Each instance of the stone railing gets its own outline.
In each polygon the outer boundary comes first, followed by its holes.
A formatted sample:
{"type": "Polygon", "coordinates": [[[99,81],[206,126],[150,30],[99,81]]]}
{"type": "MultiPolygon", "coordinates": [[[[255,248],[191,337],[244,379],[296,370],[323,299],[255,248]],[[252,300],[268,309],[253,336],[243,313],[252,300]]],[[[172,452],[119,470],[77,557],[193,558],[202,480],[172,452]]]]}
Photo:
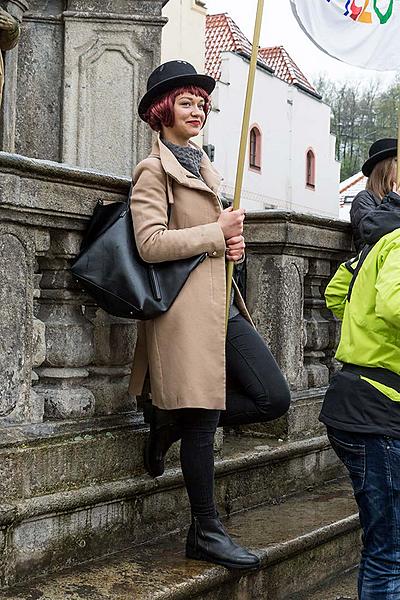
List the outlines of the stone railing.
{"type": "MultiPolygon", "coordinates": [[[[129,185],[129,180],[6,153],[0,153],[0,281],[0,424],[32,423],[48,420],[70,419],[122,413],[136,410],[134,399],[127,397],[127,382],[135,343],[136,327],[134,323],[106,315],[79,288],[68,271],[70,261],[78,251],[82,232],[97,200],[125,200],[129,185]]],[[[247,301],[255,322],[261,334],[269,343],[295,394],[326,387],[333,364],[333,350],[337,336],[337,324],[324,306],[322,290],[339,262],[351,254],[349,226],[345,223],[309,216],[273,211],[248,215],[246,233],[248,261],[247,301]]]]}
{"type": "Polygon", "coordinates": [[[336,269],[339,262],[349,257],[352,253],[350,227],[346,222],[281,211],[248,214],[246,238],[248,261],[247,301],[257,328],[270,345],[293,390],[302,390],[327,385],[333,366],[332,358],[338,330],[337,324],[325,306],[323,295],[324,288],[336,269]]]}
{"type": "Polygon", "coordinates": [[[71,259],[79,249],[81,234],[97,199],[117,200],[126,198],[130,181],[51,163],[0,152],[0,228],[1,276],[0,299],[1,308],[0,331],[0,420],[10,423],[37,422],[47,419],[63,419],[116,413],[134,409],[135,405],[127,396],[127,381],[135,340],[135,324],[110,317],[96,307],[73,281],[68,269],[71,259]]]}
{"type": "Polygon", "coordinates": [[[317,420],[321,404],[330,376],[337,366],[333,357],[339,334],[339,325],[325,306],[323,293],[327,283],[341,261],[349,257],[352,251],[350,226],[345,222],[313,216],[280,211],[249,214],[246,220],[246,240],[248,261],[247,278],[247,303],[258,330],[268,342],[275,357],[286,376],[292,391],[292,408],[286,416],[274,423],[249,427],[254,432],[293,439],[322,433],[323,429],[317,420]]]}

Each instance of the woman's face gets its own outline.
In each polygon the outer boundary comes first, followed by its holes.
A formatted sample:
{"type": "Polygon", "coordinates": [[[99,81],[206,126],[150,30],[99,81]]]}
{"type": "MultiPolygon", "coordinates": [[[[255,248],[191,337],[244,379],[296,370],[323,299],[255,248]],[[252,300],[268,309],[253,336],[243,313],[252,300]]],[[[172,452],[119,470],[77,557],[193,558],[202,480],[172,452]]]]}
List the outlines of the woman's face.
{"type": "Polygon", "coordinates": [[[163,127],[163,133],[165,137],[174,143],[184,145],[188,142],[190,138],[197,136],[200,132],[206,117],[204,110],[205,102],[202,97],[186,92],[176,97],[174,105],[174,125],[171,127],[163,127]]]}

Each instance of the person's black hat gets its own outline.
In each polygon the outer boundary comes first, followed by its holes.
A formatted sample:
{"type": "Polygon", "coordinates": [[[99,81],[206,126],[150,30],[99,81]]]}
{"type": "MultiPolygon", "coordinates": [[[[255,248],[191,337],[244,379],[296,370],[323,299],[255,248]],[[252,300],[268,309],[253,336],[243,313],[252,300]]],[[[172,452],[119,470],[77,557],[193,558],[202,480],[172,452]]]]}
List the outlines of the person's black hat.
{"type": "Polygon", "coordinates": [[[172,60],[161,65],[154,70],[149,77],[147,83],[147,91],[141,100],[138,109],[139,115],[144,121],[144,115],[150,107],[154,100],[169,91],[180,87],[193,85],[202,88],[210,95],[215,88],[216,82],[211,76],[198,74],[193,66],[188,62],[181,60],[172,60]]]}
{"type": "Polygon", "coordinates": [[[371,174],[373,169],[378,162],[392,156],[397,156],[397,139],[391,138],[385,138],[378,140],[372,144],[369,150],[369,157],[362,167],[362,171],[365,176],[369,177],[371,174]]]}

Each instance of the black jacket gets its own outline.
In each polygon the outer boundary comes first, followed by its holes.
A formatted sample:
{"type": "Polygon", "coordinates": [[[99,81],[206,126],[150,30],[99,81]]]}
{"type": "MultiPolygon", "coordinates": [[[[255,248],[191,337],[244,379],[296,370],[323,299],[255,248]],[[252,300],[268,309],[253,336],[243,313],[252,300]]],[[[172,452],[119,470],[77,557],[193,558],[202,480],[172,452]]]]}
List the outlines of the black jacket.
{"type": "Polygon", "coordinates": [[[375,210],[381,204],[379,199],[371,192],[367,190],[363,190],[357,194],[352,203],[350,214],[351,223],[353,231],[353,238],[356,251],[358,254],[366,242],[363,234],[362,223],[363,220],[370,212],[375,210]]]}
{"type": "Polygon", "coordinates": [[[400,228],[400,195],[394,192],[390,192],[383,200],[377,209],[370,211],[362,220],[360,224],[360,232],[363,239],[366,244],[371,245],[375,244],[381,237],[395,230],[400,228]]]}

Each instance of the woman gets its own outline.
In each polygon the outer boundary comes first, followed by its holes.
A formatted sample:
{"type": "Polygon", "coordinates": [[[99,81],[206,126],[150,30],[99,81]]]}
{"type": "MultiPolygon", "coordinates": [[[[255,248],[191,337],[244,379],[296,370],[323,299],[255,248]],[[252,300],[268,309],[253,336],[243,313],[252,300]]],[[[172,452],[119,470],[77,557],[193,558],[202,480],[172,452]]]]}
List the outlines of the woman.
{"type": "Polygon", "coordinates": [[[351,222],[353,230],[354,244],[357,252],[360,251],[366,242],[363,220],[366,215],[377,208],[392,191],[396,191],[397,163],[397,139],[385,138],[376,141],[371,146],[369,150],[369,157],[362,167],[362,172],[368,178],[366,189],[359,192],[353,201],[350,213],[351,222]]]}
{"type": "Polygon", "coordinates": [[[139,104],[139,116],[160,134],[149,156],[138,165],[134,174],[131,207],[138,250],[145,261],[156,262],[181,259],[206,252],[208,256],[192,274],[167,314],[140,324],[132,374],[132,394],[140,394],[148,370],[153,403],[150,424],[150,435],[145,447],[145,467],[152,477],[163,475],[165,454],[173,443],[181,438],[181,466],[191,506],[192,520],[187,539],[186,552],[188,557],[212,562],[236,569],[256,568],[260,565],[257,557],[233,542],[223,528],[214,503],[214,436],[218,426],[268,421],[284,414],[288,409],[290,399],[288,387],[273,357],[253,326],[243,301],[235,286],[227,336],[225,321],[225,259],[235,262],[242,259],[244,251],[243,226],[244,210],[222,210],[218,196],[220,177],[204,153],[189,140],[200,133],[210,109],[210,97],[216,83],[211,77],[200,75],[186,61],[172,61],[158,67],[149,77],[146,93],[139,104]]]}

